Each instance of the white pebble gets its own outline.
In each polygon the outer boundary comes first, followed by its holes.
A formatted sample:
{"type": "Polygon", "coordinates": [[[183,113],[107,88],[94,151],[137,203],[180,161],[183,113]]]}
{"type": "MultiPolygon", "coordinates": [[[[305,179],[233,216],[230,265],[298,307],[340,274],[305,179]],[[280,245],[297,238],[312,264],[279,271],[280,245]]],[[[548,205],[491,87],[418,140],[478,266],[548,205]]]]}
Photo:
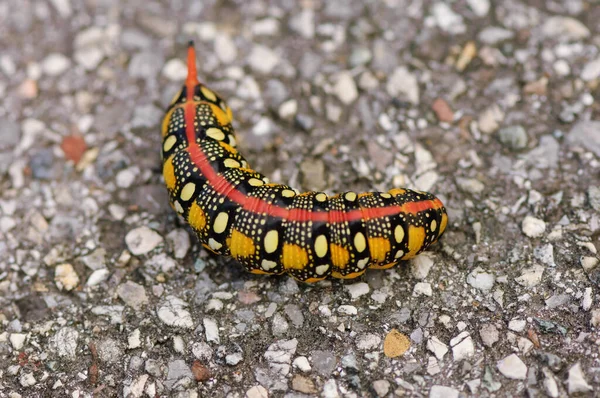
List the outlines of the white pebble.
{"type": "Polygon", "coordinates": [[[355,101],[358,96],[358,91],[354,79],[352,75],[349,71],[341,71],[334,77],[335,83],[333,87],[333,93],[337,96],[340,101],[346,105],[348,105],[355,101]]]}
{"type": "Polygon", "coordinates": [[[509,322],[508,327],[511,330],[517,332],[521,332],[525,329],[527,321],[525,320],[518,319],[514,319],[509,322]]]}
{"type": "Polygon", "coordinates": [[[79,277],[71,264],[66,263],[59,265],[55,269],[55,277],[54,279],[57,286],[60,290],[70,291],[77,287],[79,283],[79,277]]]}
{"type": "Polygon", "coordinates": [[[292,364],[294,367],[302,371],[303,372],[308,372],[312,369],[308,360],[305,356],[300,356],[296,358],[295,358],[292,364]]]}
{"type": "Polygon", "coordinates": [[[420,282],[415,284],[413,291],[413,296],[425,295],[426,296],[431,297],[433,293],[432,288],[430,283],[422,282],[420,282]]]}
{"type": "Polygon", "coordinates": [[[367,283],[363,282],[353,284],[349,285],[345,285],[345,289],[347,290],[351,297],[353,301],[364,295],[368,294],[370,290],[369,286],[367,283]]]}
{"type": "Polygon", "coordinates": [[[515,354],[512,354],[497,362],[497,366],[498,370],[506,377],[512,379],[525,380],[527,373],[527,367],[519,357],[515,354]]]}
{"type": "Polygon", "coordinates": [[[163,76],[172,81],[176,82],[180,82],[184,80],[187,76],[187,67],[185,63],[179,58],[175,58],[168,61],[165,65],[162,71],[163,76]]]}
{"type": "Polygon", "coordinates": [[[542,236],[545,231],[546,227],[546,223],[542,220],[531,216],[526,216],[522,224],[522,230],[525,235],[532,238],[536,238],[542,236]]]}
{"type": "Polygon", "coordinates": [[[125,237],[125,241],[130,252],[134,255],[142,255],[150,252],[163,242],[163,237],[153,230],[146,226],[143,226],[129,231],[125,237]]]}
{"type": "Polygon", "coordinates": [[[58,53],[51,53],[41,62],[42,71],[49,76],[58,76],[65,72],[71,64],[71,60],[62,54],[58,53]]]}
{"type": "Polygon", "coordinates": [[[205,330],[205,334],[207,342],[213,342],[218,344],[220,343],[220,339],[218,326],[215,320],[210,318],[205,318],[203,319],[203,323],[205,330]]]}

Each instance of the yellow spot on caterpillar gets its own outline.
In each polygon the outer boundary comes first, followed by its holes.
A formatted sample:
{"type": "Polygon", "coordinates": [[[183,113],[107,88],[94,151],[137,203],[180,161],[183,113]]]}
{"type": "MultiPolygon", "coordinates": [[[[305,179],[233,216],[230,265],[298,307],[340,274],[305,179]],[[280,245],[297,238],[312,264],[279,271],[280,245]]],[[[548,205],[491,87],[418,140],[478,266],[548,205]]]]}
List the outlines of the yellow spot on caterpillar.
{"type": "Polygon", "coordinates": [[[212,127],[208,129],[207,128],[206,135],[209,137],[214,139],[218,141],[222,141],[225,137],[225,135],[222,130],[219,129],[214,127],[212,127]]]}
{"type": "Polygon", "coordinates": [[[404,255],[404,251],[402,250],[398,250],[395,255],[394,258],[397,259],[401,258],[404,255]]]}
{"type": "Polygon", "coordinates": [[[163,177],[165,181],[166,185],[169,190],[173,190],[175,188],[176,184],[176,179],[174,169],[173,161],[174,155],[171,155],[165,162],[163,166],[163,177]]]}
{"type": "Polygon", "coordinates": [[[168,133],[169,126],[171,119],[171,117],[173,113],[176,108],[172,108],[172,109],[168,111],[163,120],[161,128],[161,132],[163,139],[168,133]]]}
{"type": "Polygon", "coordinates": [[[425,239],[426,234],[424,227],[418,227],[411,225],[408,231],[408,253],[404,257],[404,259],[408,259],[413,258],[422,247],[425,239]]]}
{"type": "Polygon", "coordinates": [[[255,186],[256,187],[264,185],[264,182],[261,180],[256,178],[252,178],[248,180],[248,182],[251,186],[255,186]]]}
{"type": "Polygon", "coordinates": [[[274,261],[263,259],[261,263],[261,267],[265,270],[268,271],[276,267],[277,265],[278,264],[274,261]]]}
{"type": "Polygon", "coordinates": [[[281,261],[285,269],[303,269],[307,265],[308,261],[308,255],[305,249],[297,245],[293,244],[285,243],[282,250],[281,261]]]}
{"type": "Polygon", "coordinates": [[[211,90],[204,86],[201,86],[200,91],[201,89],[201,92],[207,100],[215,102],[217,100],[216,95],[211,90]]]}
{"type": "Polygon", "coordinates": [[[192,197],[195,191],[196,186],[193,182],[188,182],[183,188],[181,192],[180,197],[182,200],[187,201],[192,197]]]}
{"type": "Polygon", "coordinates": [[[430,223],[430,228],[431,232],[435,232],[435,231],[437,227],[437,222],[436,220],[432,220],[431,225],[430,223]]]}
{"type": "Polygon", "coordinates": [[[270,273],[265,271],[264,271],[260,269],[251,269],[249,272],[253,274],[255,274],[266,275],[270,273]]]}
{"type": "Polygon", "coordinates": [[[275,230],[271,230],[265,235],[264,244],[265,252],[268,253],[272,253],[276,251],[278,244],[278,232],[275,230]]]}
{"type": "Polygon", "coordinates": [[[281,193],[283,197],[285,197],[290,198],[295,196],[295,192],[291,190],[287,189],[283,189],[281,193]]]}
{"type": "Polygon", "coordinates": [[[226,114],[230,121],[234,120],[233,119],[233,117],[231,109],[228,106],[226,109],[226,114]]]}
{"type": "Polygon", "coordinates": [[[442,234],[447,226],[448,218],[447,214],[443,213],[445,214],[442,214],[442,217],[440,225],[439,232],[438,236],[442,234]]]}
{"type": "Polygon", "coordinates": [[[255,251],[255,245],[252,239],[241,232],[235,229],[234,229],[232,233],[229,245],[231,254],[232,257],[236,258],[249,257],[254,255],[255,251]]]}
{"type": "Polygon", "coordinates": [[[212,111],[218,122],[221,126],[225,126],[229,124],[231,121],[230,117],[219,107],[218,106],[213,104],[209,104],[212,110],[212,111]]]}
{"type": "Polygon", "coordinates": [[[385,261],[387,254],[390,250],[390,243],[389,239],[382,237],[374,237],[369,239],[369,246],[371,259],[375,262],[381,263],[381,262],[385,261]]]}
{"type": "Polygon", "coordinates": [[[325,235],[319,235],[315,240],[314,248],[316,254],[319,258],[323,258],[327,253],[328,249],[328,244],[327,239],[325,235]]]}
{"type": "Polygon", "coordinates": [[[224,232],[227,227],[229,216],[226,212],[222,212],[217,215],[213,224],[213,229],[216,233],[220,233],[224,232]]]}
{"type": "Polygon", "coordinates": [[[388,193],[395,197],[395,196],[399,196],[405,194],[406,192],[406,190],[401,188],[394,188],[390,190],[389,189],[388,193]]]}
{"type": "Polygon", "coordinates": [[[357,194],[354,192],[347,192],[345,195],[345,199],[352,202],[353,200],[354,202],[357,198],[357,194]]]}
{"type": "Polygon", "coordinates": [[[213,253],[218,254],[217,252],[213,250],[210,246],[206,244],[202,244],[203,247],[209,251],[213,253]]]}
{"type": "Polygon", "coordinates": [[[333,271],[331,274],[332,277],[339,279],[352,279],[357,277],[363,274],[366,270],[361,270],[363,271],[360,271],[344,275],[336,271],[333,271]]]}
{"type": "Polygon", "coordinates": [[[324,275],[328,270],[329,269],[329,265],[328,264],[324,264],[324,265],[317,266],[315,269],[316,274],[320,276],[324,275]]]}
{"type": "Polygon", "coordinates": [[[388,193],[382,193],[379,195],[383,198],[384,198],[388,199],[392,197],[392,195],[388,193]]]}
{"type": "Polygon", "coordinates": [[[397,243],[401,243],[403,241],[405,234],[403,227],[401,225],[397,225],[395,228],[394,232],[394,236],[397,243]]]}
{"type": "Polygon", "coordinates": [[[337,244],[332,243],[330,246],[331,256],[331,260],[334,266],[339,269],[344,269],[347,265],[350,258],[350,255],[347,249],[337,244]]]}
{"type": "Polygon", "coordinates": [[[219,141],[219,144],[228,152],[233,154],[237,154],[238,151],[233,147],[226,143],[222,141],[219,141]]]}
{"type": "Polygon", "coordinates": [[[178,90],[172,98],[170,102],[170,105],[173,105],[181,95],[182,94],[182,90],[178,90]]]}
{"type": "Polygon", "coordinates": [[[375,264],[370,266],[369,268],[372,269],[378,269],[380,270],[387,269],[391,268],[397,264],[396,262],[391,262],[393,263],[390,263],[382,265],[375,264]]]}
{"type": "Polygon", "coordinates": [[[175,144],[177,141],[177,140],[176,136],[172,135],[165,140],[163,147],[163,150],[166,152],[170,150],[175,144]]]}
{"type": "Polygon", "coordinates": [[[360,232],[359,232],[355,235],[354,240],[354,245],[356,249],[359,253],[362,253],[366,248],[366,240],[364,234],[360,232]]]}
{"type": "Polygon", "coordinates": [[[192,228],[196,230],[201,231],[205,228],[206,224],[206,217],[204,212],[200,206],[196,202],[192,202],[188,216],[188,222],[192,228]]]}
{"type": "Polygon", "coordinates": [[[225,167],[232,168],[238,168],[241,166],[239,162],[234,159],[228,158],[224,160],[224,163],[225,167]]]}
{"type": "Polygon", "coordinates": [[[323,202],[327,200],[327,195],[323,193],[318,193],[315,197],[316,200],[320,202],[323,202]]]}
{"type": "Polygon", "coordinates": [[[304,283],[315,283],[321,281],[325,279],[325,277],[314,277],[312,278],[306,278],[308,279],[304,280],[304,283]]]}

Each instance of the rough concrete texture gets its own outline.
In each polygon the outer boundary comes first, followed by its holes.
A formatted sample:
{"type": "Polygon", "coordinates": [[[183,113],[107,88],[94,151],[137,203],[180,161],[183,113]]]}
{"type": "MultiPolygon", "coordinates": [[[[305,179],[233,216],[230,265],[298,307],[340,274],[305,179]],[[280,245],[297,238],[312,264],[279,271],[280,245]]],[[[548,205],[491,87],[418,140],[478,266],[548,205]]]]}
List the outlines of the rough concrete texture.
{"type": "Polygon", "coordinates": [[[593,0],[531,0],[233,1],[3,0],[0,9],[0,397],[114,397],[246,397],[539,396],[592,395],[600,390],[598,293],[600,233],[600,2],[593,0]],[[169,207],[160,171],[160,122],[163,110],[185,77],[185,44],[195,39],[201,78],[226,98],[233,109],[241,149],[253,166],[274,179],[303,189],[368,190],[405,186],[435,192],[447,205],[451,221],[441,243],[409,263],[387,271],[371,271],[358,280],[302,285],[287,277],[249,276],[234,262],[207,254],[169,207]]]}

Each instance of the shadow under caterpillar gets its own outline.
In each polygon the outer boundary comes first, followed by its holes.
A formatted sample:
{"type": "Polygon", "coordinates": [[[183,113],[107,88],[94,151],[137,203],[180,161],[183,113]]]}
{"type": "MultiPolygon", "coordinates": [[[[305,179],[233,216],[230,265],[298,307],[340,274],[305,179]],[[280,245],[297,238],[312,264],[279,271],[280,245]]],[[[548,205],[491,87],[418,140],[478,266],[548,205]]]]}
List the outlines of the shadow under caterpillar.
{"type": "Polygon", "coordinates": [[[397,187],[387,192],[346,192],[329,197],[323,192],[300,192],[288,186],[272,183],[263,175],[253,170],[237,150],[231,110],[219,96],[197,80],[195,49],[191,42],[188,48],[188,77],[170,105],[161,126],[162,140],[163,177],[169,192],[171,205],[191,226],[204,246],[215,253],[233,257],[252,273],[265,274],[287,273],[303,282],[314,282],[330,276],[337,278],[354,278],[364,273],[367,268],[385,269],[393,266],[400,261],[410,259],[437,241],[446,228],[448,217],[442,202],[432,194],[397,187]]]}

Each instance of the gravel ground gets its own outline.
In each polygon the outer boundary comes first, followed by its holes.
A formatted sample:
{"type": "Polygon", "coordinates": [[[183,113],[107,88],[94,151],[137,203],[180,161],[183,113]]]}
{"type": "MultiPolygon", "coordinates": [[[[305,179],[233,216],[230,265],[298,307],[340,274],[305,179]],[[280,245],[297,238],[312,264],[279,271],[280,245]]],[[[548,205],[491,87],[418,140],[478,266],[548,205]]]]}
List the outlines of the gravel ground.
{"type": "Polygon", "coordinates": [[[600,2],[596,0],[471,0],[295,1],[233,0],[179,1],[55,0],[0,0],[0,397],[156,397],[328,397],[588,396],[600,393],[599,331],[600,155],[600,2]],[[368,272],[362,279],[302,285],[287,277],[261,277],[244,273],[238,263],[208,255],[169,206],[160,171],[160,118],[186,74],[185,47],[190,38],[196,41],[201,79],[221,93],[233,109],[241,149],[254,166],[274,179],[303,189],[368,190],[405,186],[435,192],[447,206],[451,220],[444,238],[432,250],[393,270],[368,272]]]}

